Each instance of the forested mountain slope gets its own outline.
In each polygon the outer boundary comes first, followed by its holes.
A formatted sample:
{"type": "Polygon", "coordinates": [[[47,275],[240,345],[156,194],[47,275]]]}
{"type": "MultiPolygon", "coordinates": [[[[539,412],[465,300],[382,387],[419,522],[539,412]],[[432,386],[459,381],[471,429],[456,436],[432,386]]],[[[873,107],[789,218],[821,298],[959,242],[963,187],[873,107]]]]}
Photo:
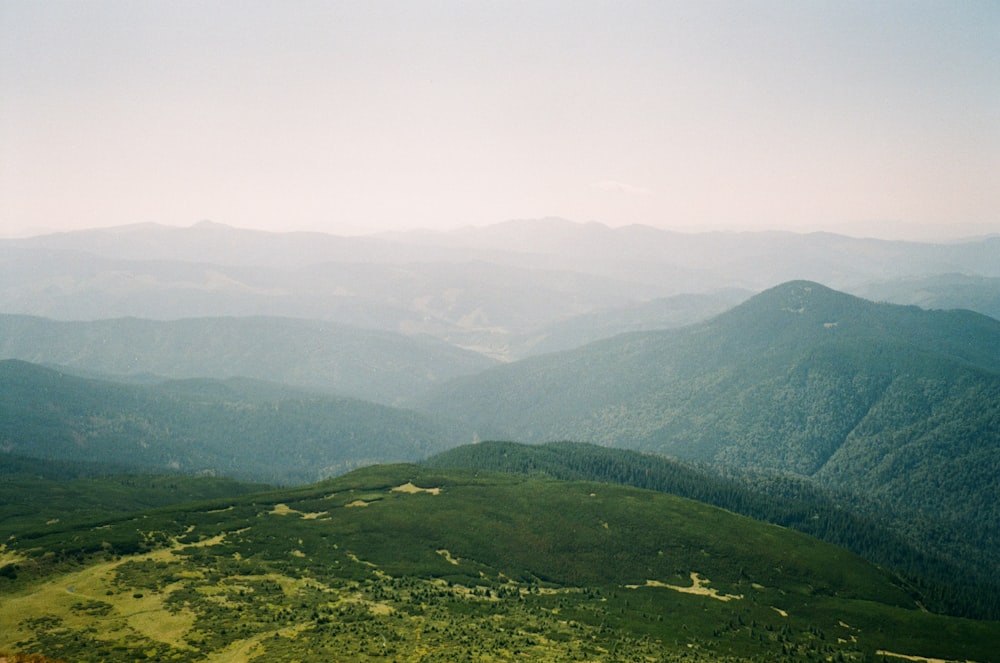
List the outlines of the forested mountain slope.
{"type": "Polygon", "coordinates": [[[919,595],[857,556],[799,533],[666,494],[594,482],[567,482],[401,465],[372,467],[316,485],[109,518],[92,526],[53,527],[9,540],[3,554],[16,568],[0,575],[0,648],[41,654],[80,662],[136,659],[199,661],[232,658],[310,662],[336,660],[469,660],[736,661],[872,660],[876,652],[988,662],[1000,648],[999,624],[944,617],[918,609],[919,595]]]}
{"type": "Polygon", "coordinates": [[[130,385],[75,377],[17,360],[0,361],[0,436],[4,452],[41,459],[106,462],[144,470],[201,472],[275,483],[302,483],[337,474],[365,464],[383,461],[415,460],[455,444],[455,431],[416,413],[352,399],[339,399],[246,380],[217,381],[205,380],[178,381],[151,385],[130,385]]]}
{"type": "Polygon", "coordinates": [[[564,438],[683,453],[706,459],[724,459],[744,446],[759,446],[758,462],[773,465],[777,453],[790,469],[810,473],[818,469],[895,379],[909,374],[933,380],[954,378],[945,367],[990,381],[1000,368],[1000,321],[966,311],[933,311],[869,302],[809,282],[791,282],[772,289],[711,320],[679,330],[626,334],[570,351],[531,358],[449,382],[424,399],[425,407],[471,422],[484,437],[539,441],[564,438]],[[764,432],[783,432],[783,449],[768,447],[778,443],[773,437],[761,439],[764,432]]]}
{"type": "Polygon", "coordinates": [[[924,539],[938,542],[956,556],[995,550],[1000,526],[1000,493],[995,478],[1000,467],[1000,321],[966,311],[931,311],[865,301],[809,282],[792,282],[769,290],[709,321],[679,330],[623,335],[570,351],[528,359],[447,384],[422,404],[429,411],[464,420],[480,437],[531,442],[566,439],[645,450],[733,466],[792,472],[814,478],[827,486],[875,497],[890,514],[920,528],[937,528],[924,539]]]}

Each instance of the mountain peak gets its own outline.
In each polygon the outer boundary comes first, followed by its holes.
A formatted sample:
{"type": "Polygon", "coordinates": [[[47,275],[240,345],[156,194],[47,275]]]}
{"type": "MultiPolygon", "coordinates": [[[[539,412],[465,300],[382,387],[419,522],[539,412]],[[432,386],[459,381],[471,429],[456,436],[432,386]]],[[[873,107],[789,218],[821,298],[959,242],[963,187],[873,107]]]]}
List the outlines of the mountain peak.
{"type": "Polygon", "coordinates": [[[816,313],[820,309],[827,309],[832,303],[842,307],[850,303],[861,303],[865,300],[837,291],[816,282],[805,280],[796,280],[783,283],[764,291],[748,300],[747,304],[751,306],[759,306],[765,308],[776,308],[781,311],[799,313],[816,313]]]}
{"type": "Polygon", "coordinates": [[[191,227],[191,229],[196,230],[237,230],[237,228],[221,223],[205,219],[207,220],[201,220],[195,223],[191,227]]]}
{"type": "Polygon", "coordinates": [[[753,326],[762,324],[798,327],[803,323],[811,325],[822,325],[827,328],[835,326],[843,319],[856,316],[861,310],[868,310],[879,305],[874,303],[830,288],[815,282],[804,280],[797,280],[784,283],[764,291],[719,317],[732,320],[745,329],[748,322],[753,321],[753,326]]]}

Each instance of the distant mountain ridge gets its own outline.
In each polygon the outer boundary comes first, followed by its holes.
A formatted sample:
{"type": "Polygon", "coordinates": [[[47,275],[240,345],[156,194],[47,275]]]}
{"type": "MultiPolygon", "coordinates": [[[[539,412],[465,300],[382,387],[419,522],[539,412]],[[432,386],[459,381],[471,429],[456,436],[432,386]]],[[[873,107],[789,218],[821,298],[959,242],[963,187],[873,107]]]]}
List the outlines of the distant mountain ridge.
{"type": "Polygon", "coordinates": [[[637,225],[612,228],[596,223],[573,223],[563,219],[513,220],[489,226],[445,233],[411,232],[390,235],[396,241],[411,241],[434,247],[502,250],[518,255],[544,256],[550,265],[562,268],[585,265],[595,273],[642,281],[676,278],[684,284],[683,292],[700,292],[700,288],[741,287],[758,291],[792,279],[809,279],[843,289],[873,279],[945,273],[976,274],[982,276],[1000,276],[996,258],[1000,253],[1000,235],[945,243],[910,242],[895,240],[863,239],[823,232],[801,233],[782,231],[681,233],[637,225]]]}
{"type": "Polygon", "coordinates": [[[521,359],[528,356],[571,349],[599,340],[628,332],[670,329],[696,323],[723,312],[740,303],[753,293],[735,288],[708,293],[676,295],[625,306],[602,310],[565,319],[539,330],[524,342],[522,351],[515,353],[514,359],[521,359]]]}
{"type": "Polygon", "coordinates": [[[85,322],[62,322],[31,316],[0,315],[0,358],[14,358],[36,363],[46,363],[123,377],[148,374],[177,379],[203,377],[220,378],[243,377],[274,381],[334,394],[391,404],[450,377],[477,372],[496,363],[479,354],[459,349],[433,338],[406,336],[390,332],[356,328],[323,321],[271,317],[235,318],[201,318],[167,321],[127,318],[85,322]]]}
{"type": "MultiPolygon", "coordinates": [[[[967,308],[995,316],[998,312],[996,280],[1000,278],[1000,236],[937,244],[850,238],[826,233],[678,233],[642,226],[611,228],[595,223],[581,224],[559,219],[535,219],[446,232],[413,232],[354,237],[309,233],[268,233],[203,222],[187,229],[145,224],[0,241],[0,312],[75,321],[133,316],[158,320],[216,316],[277,316],[324,320],[411,335],[425,334],[504,360],[531,355],[535,348],[568,348],[578,341],[662,323],[652,308],[649,319],[609,325],[603,313],[625,308],[640,312],[648,301],[681,295],[705,295],[734,290],[757,292],[790,280],[807,279],[857,294],[866,294],[875,283],[892,302],[922,302],[918,295],[926,280],[954,273],[968,279],[962,289],[936,285],[938,294],[927,301],[933,306],[967,308]],[[579,326],[590,319],[596,326],[590,331],[579,326]],[[573,330],[559,326],[575,319],[573,330]]],[[[684,323],[700,321],[719,311],[708,302],[705,309],[684,323]]]]}
{"type": "Polygon", "coordinates": [[[298,267],[329,262],[387,264],[438,263],[480,261],[521,268],[577,271],[636,283],[655,284],[670,276],[682,278],[684,288],[664,291],[663,295],[735,286],[758,290],[795,278],[806,278],[842,288],[856,282],[878,278],[954,273],[999,277],[1000,235],[943,243],[853,238],[824,232],[800,233],[781,231],[684,233],[637,225],[613,228],[597,223],[578,223],[557,218],[508,221],[488,226],[440,232],[418,231],[347,237],[315,232],[274,233],[203,222],[187,228],[144,224],[0,240],[0,248],[73,251],[122,261],[174,261],[232,266],[298,267]]]}
{"type": "Polygon", "coordinates": [[[911,305],[916,305],[926,309],[945,309],[966,308],[1000,320],[1000,278],[979,276],[956,273],[943,273],[934,275],[883,282],[872,282],[856,289],[854,294],[869,299],[911,305]]]}

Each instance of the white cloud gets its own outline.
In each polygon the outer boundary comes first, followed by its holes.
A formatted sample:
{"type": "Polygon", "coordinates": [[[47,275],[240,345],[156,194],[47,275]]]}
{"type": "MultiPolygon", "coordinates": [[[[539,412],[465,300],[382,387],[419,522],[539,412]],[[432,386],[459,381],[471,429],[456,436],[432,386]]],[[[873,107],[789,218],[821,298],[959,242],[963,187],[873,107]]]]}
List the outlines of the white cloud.
{"type": "Polygon", "coordinates": [[[626,195],[641,196],[651,195],[652,191],[646,188],[613,180],[602,180],[597,182],[591,183],[593,187],[606,191],[621,193],[626,195]]]}

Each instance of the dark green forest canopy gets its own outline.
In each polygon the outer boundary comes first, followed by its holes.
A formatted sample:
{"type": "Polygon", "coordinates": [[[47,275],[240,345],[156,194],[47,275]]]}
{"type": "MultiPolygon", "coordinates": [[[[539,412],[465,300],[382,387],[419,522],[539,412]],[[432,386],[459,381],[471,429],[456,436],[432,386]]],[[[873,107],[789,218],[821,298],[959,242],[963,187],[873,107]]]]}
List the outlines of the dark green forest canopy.
{"type": "Polygon", "coordinates": [[[72,528],[154,508],[258,492],[267,487],[261,484],[246,483],[226,478],[198,477],[179,473],[137,474],[130,468],[108,464],[45,460],[0,454],[0,530],[6,538],[33,531],[72,528]]]}

